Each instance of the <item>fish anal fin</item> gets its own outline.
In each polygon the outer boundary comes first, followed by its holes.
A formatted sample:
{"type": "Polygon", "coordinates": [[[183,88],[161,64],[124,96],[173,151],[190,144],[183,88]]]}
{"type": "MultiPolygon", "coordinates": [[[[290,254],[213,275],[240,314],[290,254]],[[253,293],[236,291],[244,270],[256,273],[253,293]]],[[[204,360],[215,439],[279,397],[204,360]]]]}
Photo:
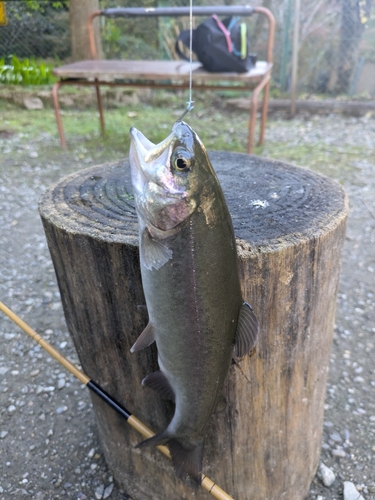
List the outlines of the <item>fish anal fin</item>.
{"type": "Polygon", "coordinates": [[[150,388],[154,390],[160,394],[164,398],[175,402],[175,394],[172,387],[169,382],[165,375],[159,370],[146,376],[142,381],[142,385],[150,388]]]}
{"type": "Polygon", "coordinates": [[[169,261],[172,257],[173,252],[168,247],[163,244],[152,238],[147,228],[143,232],[141,238],[140,255],[143,266],[150,270],[153,268],[157,270],[162,267],[165,263],[169,261]]]}
{"type": "Polygon", "coordinates": [[[135,352],[141,350],[150,345],[155,341],[154,329],[151,323],[148,323],[148,324],[136,341],[133,345],[130,350],[130,352],[134,353],[135,352]]]}
{"type": "Polygon", "coordinates": [[[220,397],[217,404],[216,408],[214,412],[215,414],[224,411],[227,405],[227,401],[225,400],[224,396],[220,396],[220,397]]]}
{"type": "Polygon", "coordinates": [[[259,324],[254,312],[251,306],[245,301],[241,307],[238,322],[235,341],[235,352],[236,356],[240,358],[247,354],[249,354],[255,345],[257,341],[259,332],[259,324]]]}
{"type": "Polygon", "coordinates": [[[202,467],[203,457],[204,439],[195,447],[191,448],[187,448],[180,443],[177,439],[171,438],[168,443],[168,446],[170,450],[175,471],[178,478],[191,487],[197,488],[201,485],[202,477],[202,467]]]}

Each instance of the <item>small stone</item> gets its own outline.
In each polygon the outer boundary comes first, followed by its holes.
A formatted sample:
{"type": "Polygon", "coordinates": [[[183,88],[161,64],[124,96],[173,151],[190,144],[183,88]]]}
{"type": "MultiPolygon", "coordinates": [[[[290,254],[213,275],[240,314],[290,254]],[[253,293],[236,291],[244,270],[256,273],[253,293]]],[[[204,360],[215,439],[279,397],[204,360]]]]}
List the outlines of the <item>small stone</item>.
{"type": "Polygon", "coordinates": [[[13,370],[12,369],[11,374],[15,376],[15,375],[19,375],[20,372],[17,370],[13,370]]]}
{"type": "Polygon", "coordinates": [[[332,455],[339,458],[343,458],[346,457],[346,454],[344,450],[340,448],[332,450],[332,455]]]}
{"type": "Polygon", "coordinates": [[[29,157],[32,158],[36,158],[40,155],[35,151],[31,151],[29,154],[29,157]]]}
{"type": "Polygon", "coordinates": [[[39,394],[45,392],[52,392],[56,389],[55,388],[54,386],[38,386],[36,392],[36,394],[39,394]]]}
{"type": "Polygon", "coordinates": [[[333,433],[329,435],[331,436],[330,437],[334,442],[338,442],[338,443],[342,442],[342,438],[340,434],[338,433],[333,433]]]}
{"type": "Polygon", "coordinates": [[[112,483],[104,489],[103,499],[106,499],[110,497],[112,493],[114,488],[114,484],[112,483]]]}
{"type": "Polygon", "coordinates": [[[90,448],[90,452],[89,450],[87,457],[88,455],[88,458],[93,458],[93,457],[95,453],[95,449],[93,447],[91,450],[90,448]]]}
{"type": "Polygon", "coordinates": [[[59,475],[58,479],[56,481],[54,486],[56,487],[54,488],[59,488],[61,486],[63,479],[61,475],[59,475]]]}
{"type": "Polygon", "coordinates": [[[373,415],[369,417],[369,420],[375,422],[375,415],[373,415]]]}
{"type": "Polygon", "coordinates": [[[363,377],[359,376],[358,376],[354,378],[354,382],[364,383],[365,381],[365,379],[363,377]]]}
{"type": "Polygon", "coordinates": [[[96,488],[95,492],[95,496],[97,500],[101,500],[103,498],[104,488],[104,484],[102,484],[96,488]]]}
{"type": "Polygon", "coordinates": [[[58,408],[57,407],[56,412],[57,414],[61,414],[67,411],[68,409],[68,407],[66,406],[62,406],[58,408]]]}
{"type": "Polygon", "coordinates": [[[59,344],[60,349],[64,349],[67,345],[67,341],[64,341],[60,343],[60,346],[59,344]]]}
{"type": "Polygon", "coordinates": [[[59,390],[60,390],[65,387],[66,382],[65,379],[66,378],[59,378],[58,381],[57,385],[59,390]]]}
{"type": "Polygon", "coordinates": [[[48,438],[49,437],[53,435],[53,431],[54,430],[50,429],[47,434],[48,438]]]}
{"type": "Polygon", "coordinates": [[[41,370],[37,369],[32,371],[31,370],[30,375],[33,377],[39,374],[41,372],[39,371],[41,370]]]}
{"type": "Polygon", "coordinates": [[[330,487],[333,483],[335,481],[336,477],[333,471],[322,462],[320,465],[320,468],[319,468],[322,479],[323,484],[327,487],[330,487]]]}
{"type": "Polygon", "coordinates": [[[39,417],[40,420],[44,421],[45,419],[46,418],[44,413],[42,413],[39,417]]]}
{"type": "Polygon", "coordinates": [[[353,483],[349,481],[345,481],[344,484],[344,492],[343,496],[344,500],[364,500],[363,496],[360,494],[353,483]]]}
{"type": "Polygon", "coordinates": [[[8,412],[10,413],[14,413],[16,411],[16,407],[14,405],[10,405],[8,408],[8,412]]]}
{"type": "Polygon", "coordinates": [[[44,105],[42,100],[38,97],[28,97],[30,98],[25,98],[23,101],[23,103],[26,109],[31,110],[40,110],[44,108],[44,105]]]}
{"type": "Polygon", "coordinates": [[[9,368],[5,367],[0,367],[0,375],[2,375],[6,374],[9,370],[9,368]]]}
{"type": "Polygon", "coordinates": [[[3,439],[8,435],[8,431],[2,431],[0,434],[0,439],[3,439]]]}

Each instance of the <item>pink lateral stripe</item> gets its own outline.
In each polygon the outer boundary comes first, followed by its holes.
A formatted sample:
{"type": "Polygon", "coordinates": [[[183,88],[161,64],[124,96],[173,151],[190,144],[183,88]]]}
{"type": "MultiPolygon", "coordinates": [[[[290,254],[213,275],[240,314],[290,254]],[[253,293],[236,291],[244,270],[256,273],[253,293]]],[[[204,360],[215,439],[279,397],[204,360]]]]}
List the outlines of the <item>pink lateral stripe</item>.
{"type": "Polygon", "coordinates": [[[231,54],[233,52],[233,48],[232,43],[229,32],[225,26],[220,20],[215,13],[212,17],[216,22],[218,26],[223,32],[225,36],[227,41],[228,50],[231,54]]]}

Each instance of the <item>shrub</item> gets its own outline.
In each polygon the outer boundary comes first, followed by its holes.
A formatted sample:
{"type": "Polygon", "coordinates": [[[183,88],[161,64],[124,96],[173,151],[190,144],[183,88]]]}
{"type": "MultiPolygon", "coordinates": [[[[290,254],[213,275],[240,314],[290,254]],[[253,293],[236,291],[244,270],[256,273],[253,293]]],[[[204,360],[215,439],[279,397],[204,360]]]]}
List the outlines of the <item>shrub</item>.
{"type": "Polygon", "coordinates": [[[14,55],[10,57],[8,63],[5,57],[0,60],[0,83],[7,84],[38,85],[50,84],[57,80],[55,78],[52,74],[52,68],[53,66],[42,61],[38,62],[34,59],[27,59],[29,58],[19,59],[14,55]]]}

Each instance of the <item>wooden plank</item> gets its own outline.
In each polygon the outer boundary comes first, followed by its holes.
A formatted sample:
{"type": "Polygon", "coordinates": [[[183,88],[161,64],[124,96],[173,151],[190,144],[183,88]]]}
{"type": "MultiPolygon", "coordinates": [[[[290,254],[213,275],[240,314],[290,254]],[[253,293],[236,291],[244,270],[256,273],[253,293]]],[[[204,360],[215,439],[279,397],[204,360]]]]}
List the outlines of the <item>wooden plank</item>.
{"type": "MultiPolygon", "coordinates": [[[[97,79],[100,81],[111,81],[117,79],[167,80],[170,79],[176,79],[188,82],[189,78],[190,63],[182,61],[161,61],[117,60],[85,60],[62,66],[54,69],[53,74],[61,78],[97,79]]],[[[204,70],[199,62],[193,62],[193,76],[201,81],[254,81],[259,79],[271,70],[272,65],[264,61],[258,61],[255,67],[248,72],[240,74],[236,73],[210,73],[204,70]]]]}

